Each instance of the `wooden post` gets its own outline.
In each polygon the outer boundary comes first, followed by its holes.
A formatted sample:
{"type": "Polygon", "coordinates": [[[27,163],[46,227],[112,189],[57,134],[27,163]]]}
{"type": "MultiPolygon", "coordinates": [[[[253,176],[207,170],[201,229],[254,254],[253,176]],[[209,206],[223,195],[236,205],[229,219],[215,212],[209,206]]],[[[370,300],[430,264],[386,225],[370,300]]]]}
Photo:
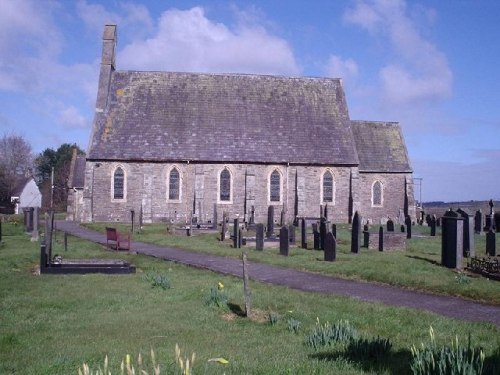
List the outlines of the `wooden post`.
{"type": "Polygon", "coordinates": [[[245,313],[246,317],[250,318],[251,316],[250,290],[248,272],[247,254],[245,250],[242,255],[243,267],[243,273],[244,293],[244,297],[245,313]]]}

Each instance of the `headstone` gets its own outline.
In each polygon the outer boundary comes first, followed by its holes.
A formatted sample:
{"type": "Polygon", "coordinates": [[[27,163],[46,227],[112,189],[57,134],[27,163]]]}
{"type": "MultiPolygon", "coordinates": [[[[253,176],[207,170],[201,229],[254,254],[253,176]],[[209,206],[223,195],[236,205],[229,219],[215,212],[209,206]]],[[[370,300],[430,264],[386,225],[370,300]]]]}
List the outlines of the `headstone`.
{"type": "Polygon", "coordinates": [[[498,212],[494,214],[494,225],[496,229],[496,232],[500,232],[500,212],[498,212]]]}
{"type": "Polygon", "coordinates": [[[405,223],[406,229],[407,239],[411,239],[412,237],[412,225],[411,218],[408,216],[407,215],[405,219],[405,223]]]}
{"type": "Polygon", "coordinates": [[[274,233],[274,206],[269,206],[268,209],[267,228],[266,237],[269,238],[273,237],[274,233]]]}
{"type": "Polygon", "coordinates": [[[249,222],[250,226],[251,225],[255,224],[255,206],[252,205],[251,208],[251,214],[249,222]]]}
{"type": "Polygon", "coordinates": [[[430,226],[432,217],[431,216],[430,214],[427,214],[425,220],[427,225],[430,226]]]}
{"type": "Polygon", "coordinates": [[[280,255],[288,256],[289,250],[289,237],[288,228],[287,226],[283,226],[280,230],[280,255]]]}
{"type": "Polygon", "coordinates": [[[324,242],[326,237],[327,229],[327,223],[325,218],[321,218],[320,223],[319,231],[320,233],[320,244],[319,248],[322,250],[324,250],[324,242]]]}
{"type": "Polygon", "coordinates": [[[328,219],[328,206],[329,205],[325,204],[324,211],[324,215],[323,215],[325,219],[328,219]]]}
{"type": "Polygon", "coordinates": [[[387,232],[394,232],[394,223],[392,219],[389,219],[387,222],[387,232]]]}
{"type": "Polygon", "coordinates": [[[336,257],[336,240],[332,233],[330,232],[326,234],[325,242],[324,255],[324,260],[327,261],[331,261],[329,262],[335,261],[336,257]]]}
{"type": "Polygon", "coordinates": [[[384,248],[384,233],[383,228],[384,227],[380,226],[379,231],[379,232],[378,251],[383,252],[384,248]]]}
{"type": "Polygon", "coordinates": [[[213,208],[212,229],[216,230],[217,229],[218,221],[217,206],[218,205],[214,203],[213,208]]]}
{"type": "Polygon", "coordinates": [[[481,210],[477,210],[474,217],[474,232],[478,234],[481,233],[483,226],[483,217],[482,212],[481,210]]]}
{"type": "Polygon", "coordinates": [[[242,234],[242,230],[240,227],[238,230],[238,248],[240,248],[243,246],[241,245],[246,245],[246,239],[244,239],[242,234]]]}
{"type": "Polygon", "coordinates": [[[295,245],[296,241],[296,233],[295,226],[292,224],[288,226],[289,228],[289,238],[290,244],[295,245]]]}
{"type": "MultiPolygon", "coordinates": [[[[33,211],[33,225],[32,236],[31,241],[35,242],[39,240],[39,208],[37,207],[35,207],[33,211]]],[[[0,242],[1,240],[1,233],[0,235],[0,242]]]]}
{"type": "Polygon", "coordinates": [[[437,218],[436,222],[436,226],[439,227],[441,227],[441,218],[437,218]]]}
{"type": "Polygon", "coordinates": [[[474,223],[474,218],[465,211],[461,209],[456,210],[461,216],[464,220],[463,229],[463,257],[474,257],[475,255],[474,232],[473,233],[474,223]]]}
{"type": "Polygon", "coordinates": [[[490,256],[496,256],[496,236],[494,231],[490,230],[489,230],[486,235],[486,254],[490,256]]]}
{"type": "Polygon", "coordinates": [[[419,224],[422,225],[423,225],[425,214],[424,210],[423,212],[422,210],[420,213],[421,218],[420,216],[420,220],[419,224]]]}
{"type": "Polygon", "coordinates": [[[233,247],[236,248],[240,248],[240,241],[239,237],[240,233],[239,228],[239,218],[235,218],[234,220],[233,235],[233,247]]]}
{"type": "Polygon", "coordinates": [[[29,207],[28,210],[28,219],[27,232],[30,233],[33,231],[33,225],[34,209],[33,207],[29,207]]]}
{"type": "Polygon", "coordinates": [[[368,225],[364,225],[363,230],[363,247],[364,247],[368,248],[369,244],[369,238],[370,236],[369,229],[368,225]]]}
{"type": "Polygon", "coordinates": [[[463,255],[463,219],[459,214],[449,210],[442,216],[442,245],[441,264],[447,268],[462,269],[463,255]]]}
{"type": "Polygon", "coordinates": [[[264,225],[261,223],[260,223],[256,225],[256,250],[261,251],[263,250],[264,246],[264,225]]]}
{"type": "Polygon", "coordinates": [[[430,220],[430,226],[431,230],[430,235],[432,236],[436,236],[436,224],[437,220],[435,215],[432,215],[431,219],[430,220]]]}
{"type": "Polygon", "coordinates": [[[226,217],[224,213],[223,215],[223,219],[221,229],[221,233],[220,240],[223,241],[225,240],[225,236],[227,228],[226,217]]]}
{"type": "Polygon", "coordinates": [[[306,249],[307,249],[307,232],[306,219],[304,218],[302,218],[301,223],[301,248],[306,249]]]}
{"type": "Polygon", "coordinates": [[[337,238],[337,228],[336,224],[332,224],[331,227],[331,231],[335,238],[336,240],[337,238]]]}
{"type": "Polygon", "coordinates": [[[405,233],[405,225],[401,225],[400,228],[401,233],[405,233]]]}
{"type": "Polygon", "coordinates": [[[352,224],[351,243],[351,252],[354,253],[359,253],[360,247],[361,225],[361,218],[357,211],[356,211],[354,215],[352,224]]]}
{"type": "Polygon", "coordinates": [[[285,222],[285,211],[283,210],[281,210],[280,215],[280,226],[283,226],[285,222]]]}
{"type": "Polygon", "coordinates": [[[489,203],[490,210],[489,215],[486,215],[485,218],[485,225],[484,229],[485,231],[494,230],[495,223],[494,220],[494,213],[493,206],[494,208],[493,200],[490,200],[489,203]]]}
{"type": "Polygon", "coordinates": [[[314,250],[319,250],[320,248],[320,233],[318,229],[318,225],[317,223],[313,223],[312,225],[313,231],[313,246],[314,250]]]}

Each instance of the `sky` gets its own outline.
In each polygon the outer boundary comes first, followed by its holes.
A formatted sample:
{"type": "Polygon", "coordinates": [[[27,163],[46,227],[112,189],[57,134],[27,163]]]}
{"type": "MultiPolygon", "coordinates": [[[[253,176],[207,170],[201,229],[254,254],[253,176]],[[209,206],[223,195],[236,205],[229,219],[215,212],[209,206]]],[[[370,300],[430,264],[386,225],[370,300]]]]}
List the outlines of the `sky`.
{"type": "Polygon", "coordinates": [[[500,199],[500,1],[496,0],[313,0],[202,0],[198,1],[182,0],[121,1],[115,0],[0,0],[0,135],[21,134],[38,154],[46,148],[56,149],[63,143],[74,143],[87,149],[94,114],[104,24],[117,23],[118,37],[116,65],[117,70],[148,70],[261,74],[343,78],[351,120],[397,121],[401,124],[415,177],[415,197],[424,201],[459,201],[500,199]]]}

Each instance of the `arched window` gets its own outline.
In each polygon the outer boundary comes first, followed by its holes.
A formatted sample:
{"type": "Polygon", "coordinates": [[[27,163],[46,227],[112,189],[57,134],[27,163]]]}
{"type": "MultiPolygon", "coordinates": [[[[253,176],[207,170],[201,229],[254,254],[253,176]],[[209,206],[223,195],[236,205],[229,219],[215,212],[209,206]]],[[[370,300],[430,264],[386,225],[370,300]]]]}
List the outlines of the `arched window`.
{"type": "Polygon", "coordinates": [[[180,176],[179,171],[175,168],[174,168],[170,171],[169,176],[168,189],[169,187],[168,198],[170,200],[179,200],[180,196],[180,176]]]}
{"type": "Polygon", "coordinates": [[[228,169],[224,168],[221,172],[220,174],[219,189],[219,200],[227,202],[231,200],[231,175],[228,169]]]}
{"type": "Polygon", "coordinates": [[[323,175],[323,187],[322,185],[323,191],[323,202],[333,202],[333,193],[334,189],[333,182],[333,176],[331,172],[330,171],[326,171],[323,175]]]}
{"type": "Polygon", "coordinates": [[[113,198],[116,199],[124,199],[124,187],[125,177],[124,170],[120,167],[119,167],[114,171],[113,180],[113,198]]]}
{"type": "Polygon", "coordinates": [[[383,187],[381,182],[379,181],[375,181],[372,186],[372,206],[382,206],[383,198],[383,187]]]}
{"type": "Polygon", "coordinates": [[[271,173],[270,178],[270,201],[273,202],[279,202],[281,197],[281,182],[280,180],[281,176],[278,170],[275,170],[271,173]]]}

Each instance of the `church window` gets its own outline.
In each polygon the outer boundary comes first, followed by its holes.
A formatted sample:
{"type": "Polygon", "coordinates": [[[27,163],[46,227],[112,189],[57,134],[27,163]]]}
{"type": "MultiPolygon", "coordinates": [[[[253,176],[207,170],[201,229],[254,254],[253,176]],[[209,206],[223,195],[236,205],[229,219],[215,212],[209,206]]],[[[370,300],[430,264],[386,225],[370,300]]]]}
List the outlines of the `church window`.
{"type": "Polygon", "coordinates": [[[228,169],[226,168],[225,168],[221,171],[220,176],[219,197],[220,201],[222,201],[227,202],[231,200],[231,175],[228,169]]]}
{"type": "Polygon", "coordinates": [[[170,171],[169,176],[169,183],[168,187],[169,189],[168,196],[169,200],[179,200],[180,194],[180,176],[179,171],[175,168],[174,168],[170,171]]]}
{"type": "Polygon", "coordinates": [[[124,187],[125,177],[124,170],[120,167],[119,167],[114,171],[113,182],[113,198],[116,199],[124,199],[124,187]]]}
{"type": "Polygon", "coordinates": [[[281,176],[278,170],[275,170],[271,173],[270,178],[270,201],[273,202],[279,202],[281,197],[281,176]]]}
{"type": "Polygon", "coordinates": [[[323,191],[323,202],[333,202],[334,183],[332,174],[330,171],[326,171],[323,175],[323,187],[322,185],[323,191]]]}
{"type": "Polygon", "coordinates": [[[381,182],[379,181],[375,181],[372,186],[372,206],[382,206],[383,202],[383,187],[381,182]]]}

